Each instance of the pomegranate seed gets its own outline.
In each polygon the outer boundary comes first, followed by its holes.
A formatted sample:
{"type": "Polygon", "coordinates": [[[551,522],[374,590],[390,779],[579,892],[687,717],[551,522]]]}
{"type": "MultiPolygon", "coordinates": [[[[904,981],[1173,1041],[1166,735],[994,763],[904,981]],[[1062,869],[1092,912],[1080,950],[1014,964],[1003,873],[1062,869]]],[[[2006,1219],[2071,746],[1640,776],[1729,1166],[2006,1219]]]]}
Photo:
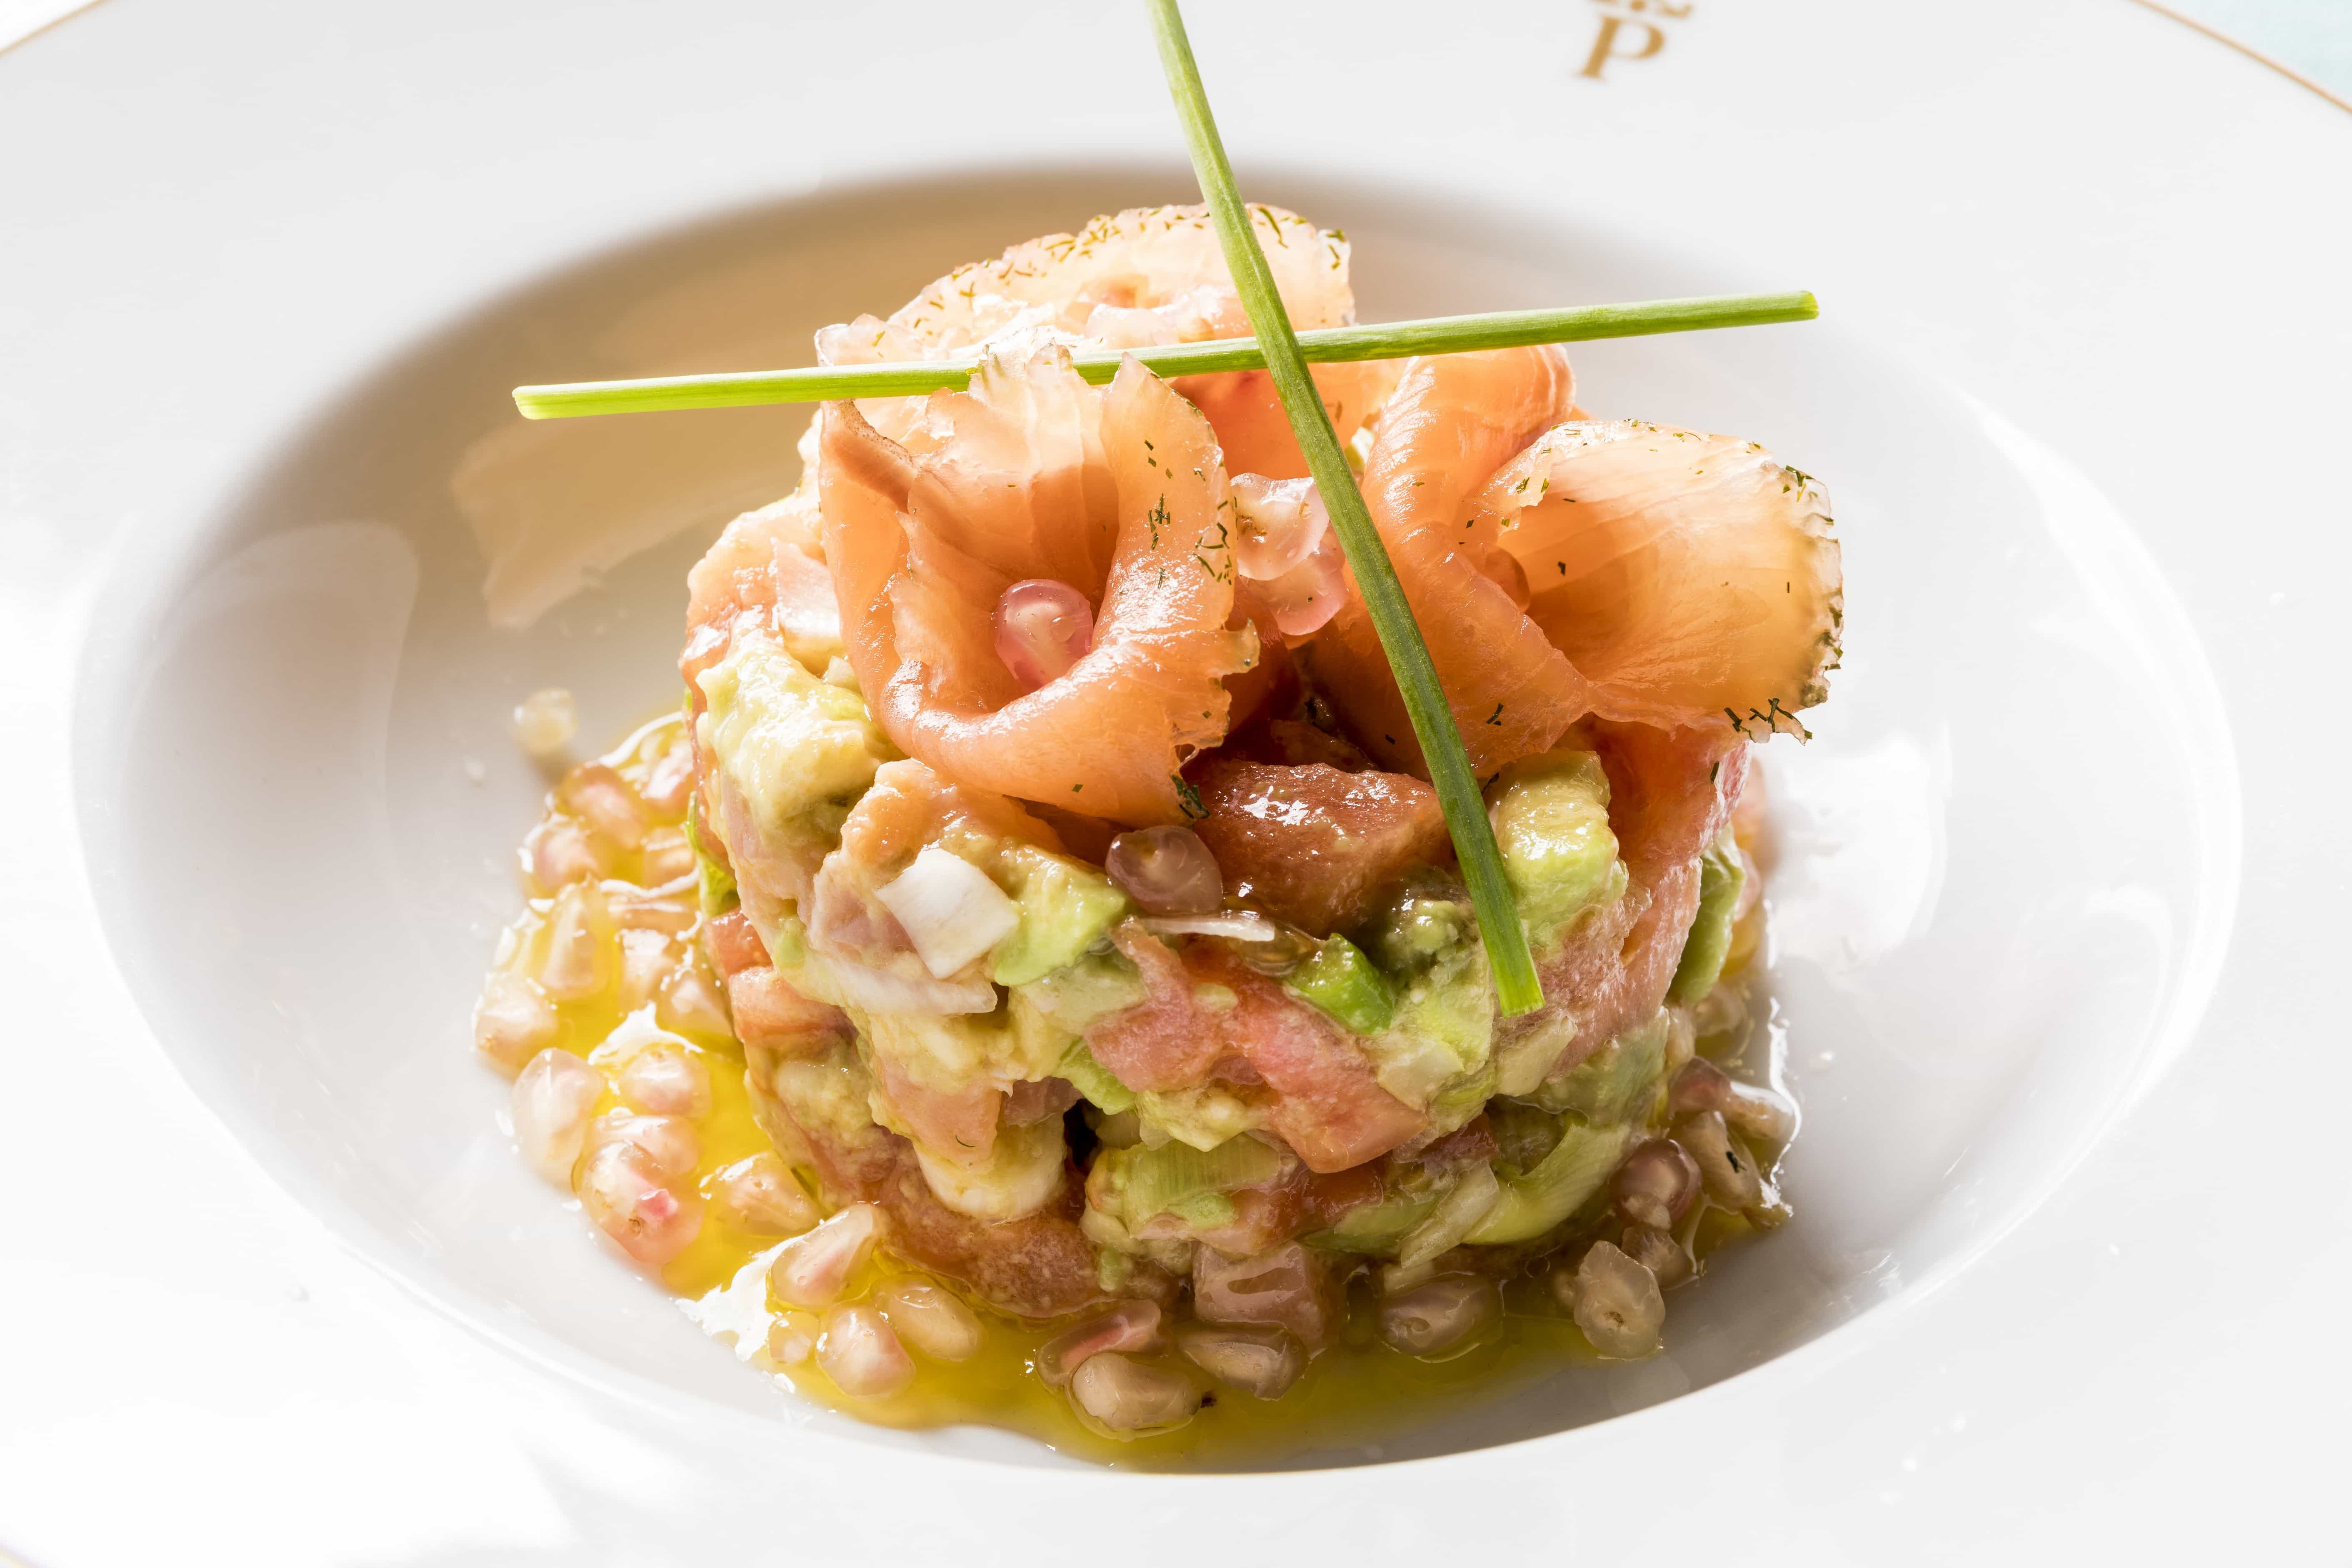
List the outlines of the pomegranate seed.
{"type": "Polygon", "coordinates": [[[572,882],[599,880],[611,872],[614,858],[609,847],[579,820],[556,814],[543,820],[526,839],[525,851],[530,876],[541,890],[551,893],[572,882]]]}
{"type": "Polygon", "coordinates": [[[595,1068],[566,1050],[551,1047],[538,1053],[523,1068],[513,1085],[511,1101],[515,1137],[526,1162],[549,1181],[568,1187],[583,1143],[591,1111],[605,1089],[605,1080],[595,1068]]]}
{"type": "Polygon", "coordinates": [[[1276,1399],[1304,1373],[1307,1358],[1302,1346],[1286,1330],[1271,1325],[1216,1326],[1194,1323],[1178,1334],[1178,1345],[1184,1356],[1223,1384],[1261,1399],[1276,1399]]]}
{"type": "Polygon", "coordinates": [[[965,1303],[942,1287],[926,1281],[901,1280],[877,1292],[877,1302],[900,1339],[935,1362],[956,1363],[968,1360],[981,1349],[984,1331],[979,1319],[965,1303]]]}
{"type": "Polygon", "coordinates": [[[702,1204],[698,1195],[679,1194],[662,1184],[646,1153],[634,1142],[614,1140],[595,1149],[583,1164],[579,1190],[583,1206],[591,1218],[639,1263],[656,1268],[675,1258],[691,1243],[701,1228],[702,1204]]]}
{"type": "Polygon", "coordinates": [[[636,849],[643,844],[648,826],[644,804],[617,771],[608,764],[600,762],[579,764],[567,773],[557,791],[559,802],[569,811],[582,818],[608,841],[625,849],[636,849]]]}
{"type": "Polygon", "coordinates": [[[1608,1357],[1640,1360],[1659,1349],[1664,1308],[1658,1283],[1651,1270],[1609,1242],[1601,1241],[1590,1247],[1576,1271],[1572,1316],[1594,1348],[1608,1357]]]}
{"type": "Polygon", "coordinates": [[[1188,1379],[1177,1373],[1132,1360],[1118,1352],[1090,1357],[1076,1372],[1071,1383],[1071,1394],[1083,1412],[1113,1433],[1137,1432],[1174,1426],[1189,1419],[1201,1405],[1201,1391],[1188,1379]]]}
{"type": "Polygon", "coordinates": [[[712,1104],[711,1079],[707,1065],[682,1047],[659,1041],[637,1052],[619,1072],[614,1086],[624,1100],[635,1109],[659,1115],[696,1119],[707,1114],[712,1104]]]}
{"type": "Polygon", "coordinates": [[[1674,1139],[1687,1150],[1698,1166],[1707,1195],[1725,1207],[1745,1211],[1762,1201],[1761,1176],[1753,1161],[1733,1140],[1721,1112],[1710,1110],[1684,1117],[1674,1125],[1674,1139]]]}
{"type": "Polygon", "coordinates": [[[699,1139],[690,1123],[675,1115],[639,1115],[615,1111],[598,1118],[590,1126],[587,1141],[592,1152],[612,1143],[624,1142],[635,1147],[645,1157],[648,1168],[663,1179],[681,1178],[692,1174],[700,1158],[699,1139]]]}
{"type": "Polygon", "coordinates": [[[846,1206],[811,1231],[783,1245],[770,1266],[769,1279],[773,1295],[785,1305],[813,1309],[829,1306],[840,1299],[856,1271],[869,1257],[878,1238],[879,1211],[872,1204],[857,1203],[846,1206]]]}
{"type": "Polygon", "coordinates": [[[1379,1319],[1381,1337],[1395,1349],[1423,1358],[1442,1353],[1473,1338],[1502,1316],[1500,1293],[1492,1280],[1476,1277],[1451,1276],[1434,1279],[1383,1300],[1379,1319]]]}
{"type": "Polygon", "coordinates": [[[534,758],[549,758],[560,753],[570,742],[577,729],[576,705],[572,692],[562,688],[550,688],[532,692],[512,712],[513,733],[525,751],[534,758]]]}
{"type": "Polygon", "coordinates": [[[1316,550],[1289,571],[1256,585],[1256,595],[1269,603],[1276,626],[1287,639],[1304,638],[1321,629],[1337,613],[1344,600],[1343,558],[1335,535],[1327,535],[1316,550]]]}
{"type": "Polygon", "coordinates": [[[1314,554],[1328,530],[1328,516],[1311,478],[1275,480],[1244,472],[1231,477],[1232,493],[1240,520],[1233,547],[1240,576],[1267,582],[1292,571],[1314,554]]]}
{"type": "Polygon", "coordinates": [[[843,1394],[858,1398],[883,1398],[902,1389],[915,1376],[915,1366],[887,1322],[870,1306],[845,1306],[828,1313],[815,1353],[818,1364],[843,1394]]]}
{"type": "Polygon", "coordinates": [[[1223,900],[1222,874],[1212,852],[1192,831],[1179,826],[1154,826],[1119,835],[1110,844],[1104,869],[1149,913],[1159,915],[1192,913],[1217,910],[1223,900]]]}
{"type": "Polygon", "coordinates": [[[507,1072],[516,1072],[555,1037],[561,1024],[556,1009],[530,980],[504,971],[492,973],[474,1012],[475,1038],[478,1048],[507,1072]]]}
{"type": "Polygon", "coordinates": [[[1068,584],[1050,579],[1027,579],[1010,585],[1002,595],[993,615],[994,642],[1000,658],[1026,690],[1034,690],[1065,674],[1089,649],[1093,634],[1093,612],[1085,597],[1068,584]]]}
{"type": "Polygon", "coordinates": [[[807,1232],[818,1224],[821,1216],[817,1207],[778,1155],[763,1152],[742,1159],[717,1173],[712,1181],[712,1195],[723,1215],[741,1228],[759,1235],[793,1236],[807,1232]]]}
{"type": "Polygon", "coordinates": [[[1107,1310],[1063,1332],[1041,1347],[1035,1363],[1039,1376],[1050,1385],[1062,1386],[1090,1359],[1101,1353],[1148,1349],[1158,1342],[1162,1316],[1157,1304],[1148,1300],[1122,1300],[1107,1310]]]}
{"type": "Polygon", "coordinates": [[[1612,1185],[1619,1208],[1630,1220],[1658,1229],[1667,1229],[1686,1212],[1701,1188],[1701,1172],[1690,1154],[1669,1138],[1647,1142],[1633,1151],[1615,1173],[1612,1185]]]}
{"type": "Polygon", "coordinates": [[[648,806],[659,815],[675,817],[684,815],[695,774],[694,749],[691,741],[683,736],[664,752],[649,772],[641,795],[648,806]]]}

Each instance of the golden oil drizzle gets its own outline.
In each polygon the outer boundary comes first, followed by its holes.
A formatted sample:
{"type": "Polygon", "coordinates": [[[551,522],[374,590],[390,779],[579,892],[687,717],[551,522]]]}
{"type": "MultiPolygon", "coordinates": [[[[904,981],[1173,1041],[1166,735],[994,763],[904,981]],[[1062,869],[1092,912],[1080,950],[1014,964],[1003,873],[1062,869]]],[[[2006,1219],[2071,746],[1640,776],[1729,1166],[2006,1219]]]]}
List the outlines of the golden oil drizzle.
{"type": "MultiPolygon", "coordinates": [[[[915,1277],[949,1286],[981,1316],[982,1346],[961,1363],[933,1363],[910,1347],[919,1373],[905,1389],[881,1399],[845,1395],[803,1349],[791,1361],[777,1355],[773,1331],[815,1340],[816,1315],[777,1310],[768,1299],[763,1270],[781,1241],[743,1229],[709,1200],[718,1172],[775,1147],[756,1123],[740,1043],[708,1044],[671,1035],[709,1070],[711,1109],[692,1121],[700,1144],[693,1182],[707,1202],[698,1236],[658,1273],[695,1321],[798,1396],[866,1422],[906,1430],[979,1424],[1024,1435],[1056,1451],[1108,1467],[1148,1470],[1212,1469],[1298,1456],[1370,1450],[1438,1420],[1495,1403],[1572,1367],[1609,1365],[1557,1305],[1544,1279],[1524,1273],[1504,1283],[1505,1311],[1496,1325],[1468,1345],[1434,1360],[1407,1356],[1377,1338],[1375,1303],[1363,1279],[1355,1286],[1339,1342],[1313,1359],[1296,1384],[1273,1401],[1217,1384],[1170,1351],[1139,1358],[1183,1370],[1210,1393],[1190,1422],[1161,1432],[1114,1437],[1081,1416],[1066,1391],[1049,1386],[1034,1371],[1040,1348],[1075,1319],[1041,1324],[1005,1317],[884,1250],[854,1279],[845,1300],[860,1300],[893,1279],[915,1277]]],[[[625,1018],[617,964],[599,994],[560,1005],[555,1046],[588,1060],[625,1018]]],[[[637,786],[680,722],[675,715],[647,724],[602,759],[637,786]]],[[[500,963],[529,966],[541,945],[549,899],[536,898],[512,927],[500,963]]],[[[1696,1259],[1757,1229],[1746,1217],[1707,1206],[1689,1241],[1696,1259]]],[[[1727,981],[1759,951],[1767,917],[1761,903],[1740,921],[1726,971],[1727,981]]],[[[626,1108],[609,1086],[593,1109],[596,1116],[626,1108]]],[[[608,880],[635,881],[642,868],[630,855],[608,880]]]]}

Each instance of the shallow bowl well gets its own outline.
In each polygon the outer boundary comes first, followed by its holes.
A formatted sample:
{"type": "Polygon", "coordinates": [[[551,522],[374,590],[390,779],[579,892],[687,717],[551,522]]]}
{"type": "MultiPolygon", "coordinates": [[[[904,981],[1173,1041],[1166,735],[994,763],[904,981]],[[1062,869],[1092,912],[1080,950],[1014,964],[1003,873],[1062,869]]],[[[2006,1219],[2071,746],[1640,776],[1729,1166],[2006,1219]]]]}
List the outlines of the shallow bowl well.
{"type": "MultiPolygon", "coordinates": [[[[815,327],[897,304],[949,266],[1118,207],[1182,196],[1178,168],[1098,166],[857,187],[643,237],[498,300],[383,365],[269,455],[204,526],[118,568],[81,666],[74,756],[92,871],[111,940],[142,1005],[182,1071],[287,1188],[440,1307],[581,1376],[834,1430],[845,1438],[1049,1464],[1054,1455],[1000,1432],[885,1432],[797,1404],[700,1335],[520,1163],[498,1124],[504,1088],[467,1047],[467,1013],[498,931],[520,900],[512,854],[546,784],[508,731],[514,702],[550,684],[577,692],[587,751],[673,704],[685,570],[729,516],[789,489],[803,412],[767,408],[527,426],[506,401],[516,383],[806,363],[815,327]],[[527,622],[544,582],[588,584],[527,622]]],[[[2235,878],[2226,725],[2182,616],[2122,523],[2062,459],[1830,323],[1576,347],[1587,408],[1750,437],[1829,484],[1849,574],[1846,658],[1808,747],[1779,740],[1765,753],[1777,844],[1770,988],[1805,1125],[1787,1167],[1797,1221],[1673,1296],[1667,1353],[1643,1364],[1569,1373],[1369,1450],[1300,1448],[1270,1465],[1348,1463],[1466,1449],[1608,1418],[1735,1375],[1958,1269],[2042,1198],[2179,1039],[2208,981],[2235,878]]],[[[1708,292],[1705,272],[1627,236],[1570,229],[1428,192],[1277,175],[1254,190],[1349,232],[1363,320],[1708,292]]]]}

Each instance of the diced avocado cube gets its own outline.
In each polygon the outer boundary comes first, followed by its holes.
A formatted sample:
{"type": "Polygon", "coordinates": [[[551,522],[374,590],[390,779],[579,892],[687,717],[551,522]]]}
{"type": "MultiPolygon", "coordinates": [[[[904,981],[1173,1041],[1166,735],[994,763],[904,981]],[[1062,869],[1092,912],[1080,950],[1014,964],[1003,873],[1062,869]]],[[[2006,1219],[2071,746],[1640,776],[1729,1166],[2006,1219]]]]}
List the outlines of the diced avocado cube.
{"type": "Polygon", "coordinates": [[[1255,1138],[1242,1135],[1204,1152],[1173,1141],[1154,1150],[1141,1145],[1101,1151],[1088,1182],[1089,1203],[1107,1209],[1133,1233],[1161,1213],[1173,1213],[1193,1224],[1206,1221],[1208,1228],[1232,1221],[1233,1206],[1224,1194],[1276,1179],[1285,1170],[1286,1156],[1255,1138]]]}
{"type": "Polygon", "coordinates": [[[1672,1025],[1663,1008],[1647,1022],[1625,1031],[1593,1052],[1572,1070],[1540,1086],[1531,1099],[1551,1112],[1572,1111],[1599,1125],[1637,1120],[1649,1111],[1663,1083],[1667,1042],[1672,1025]]]}
{"type": "Polygon", "coordinates": [[[1464,1239],[1471,1245],[1497,1245],[1530,1240],[1559,1226],[1597,1195],[1619,1163],[1633,1134],[1629,1126],[1594,1127],[1571,1115],[1564,1120],[1560,1140],[1542,1161],[1522,1175],[1504,1181],[1497,1202],[1464,1239]]]}
{"type": "Polygon", "coordinates": [[[1548,940],[1586,908],[1609,901],[1622,892],[1626,879],[1608,816],[1609,784],[1599,758],[1590,752],[1560,750],[1516,762],[1500,777],[1488,812],[1522,917],[1539,940],[1548,940]]]}
{"type": "Polygon", "coordinates": [[[821,681],[775,642],[762,636],[741,636],[726,658],[698,678],[709,705],[699,734],[708,752],[764,833],[778,834],[865,791],[882,763],[897,755],[854,689],[821,681]]]}
{"type": "Polygon", "coordinates": [[[1398,1196],[1348,1210],[1332,1226],[1306,1237],[1309,1244],[1325,1250],[1354,1253],[1375,1257],[1394,1257],[1401,1238],[1429,1215],[1440,1199],[1436,1194],[1411,1197],[1398,1196]]]}
{"type": "Polygon", "coordinates": [[[1333,936],[1323,942],[1315,953],[1285,978],[1286,986],[1328,1014],[1353,1033],[1370,1035],[1386,1028],[1395,1014],[1395,998],[1389,982],[1360,949],[1342,937],[1333,936]]]}
{"type": "Polygon", "coordinates": [[[1388,907],[1360,933],[1371,955],[1386,973],[1404,979],[1423,972],[1451,950],[1475,938],[1474,910],[1459,889],[1424,883],[1402,889],[1388,907]]]}
{"type": "Polygon", "coordinates": [[[1072,1044],[1059,1064],[1059,1075],[1070,1082],[1086,1100],[1108,1114],[1117,1115],[1134,1107],[1137,1096],[1095,1058],[1083,1042],[1072,1044]]]}
{"type": "Polygon", "coordinates": [[[1029,984],[1076,962],[1130,910],[1128,897],[1108,878],[1075,859],[1031,846],[1016,845],[1007,848],[1000,863],[1019,915],[1019,926],[997,947],[991,975],[997,984],[1013,986],[1029,984]]]}
{"type": "Polygon", "coordinates": [[[1727,829],[1702,857],[1699,907],[1667,995],[1676,1005],[1690,1005],[1703,998],[1718,980],[1730,946],[1735,921],[1744,887],[1746,870],[1735,841],[1727,829]]]}
{"type": "Polygon", "coordinates": [[[699,791],[689,795],[686,831],[697,860],[700,908],[705,918],[716,918],[738,902],[738,889],[730,870],[709,851],[699,822],[699,791]]]}

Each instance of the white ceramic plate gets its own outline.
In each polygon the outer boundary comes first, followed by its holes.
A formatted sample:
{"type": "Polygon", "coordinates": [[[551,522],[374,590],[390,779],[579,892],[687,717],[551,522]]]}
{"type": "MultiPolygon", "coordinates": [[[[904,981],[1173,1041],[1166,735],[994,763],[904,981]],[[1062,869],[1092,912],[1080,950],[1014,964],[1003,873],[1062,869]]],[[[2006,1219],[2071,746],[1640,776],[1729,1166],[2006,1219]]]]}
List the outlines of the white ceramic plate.
{"type": "Polygon", "coordinates": [[[1774,977],[1808,1124],[1790,1176],[1801,1220],[1677,1297],[1666,1358],[1537,1388],[1480,1415],[1274,1475],[1150,1477],[1084,1470],[999,1433],[883,1434],[811,1411],[741,1368],[606,1256],[509,1153],[463,1025],[538,785],[504,735],[514,698],[551,681],[579,689],[590,733],[615,732],[668,700],[682,567],[724,516],[785,486],[795,415],[764,410],[524,428],[503,405],[514,382],[803,361],[814,325],[898,301],[946,266],[1119,205],[1190,195],[1139,16],[1129,8],[570,4],[173,6],[111,0],[0,58],[0,694],[10,840],[0,972],[14,1003],[0,1373],[0,1544],[45,1564],[153,1562],[198,1543],[245,1563],[1024,1560],[1092,1551],[1135,1562],[1400,1560],[1517,1546],[1607,1563],[1665,1552],[1821,1563],[2312,1552],[2328,1521],[2352,1261],[2333,1114],[2352,1087],[2327,992],[2347,945],[2334,595],[2346,572],[2352,123],[2341,108],[2126,0],[1559,5],[1195,5],[1194,36],[1248,189],[1350,230],[1366,318],[1802,285],[1824,300],[1819,325],[1587,347],[1576,355],[1589,406],[1751,435],[1831,482],[1850,574],[1848,660],[1811,749],[1771,748],[1784,851],[1774,977]],[[522,630],[491,624],[482,540],[501,612],[530,609],[528,560],[602,579],[522,630]],[[687,534],[616,566],[628,544],[673,521],[687,534]]]}

